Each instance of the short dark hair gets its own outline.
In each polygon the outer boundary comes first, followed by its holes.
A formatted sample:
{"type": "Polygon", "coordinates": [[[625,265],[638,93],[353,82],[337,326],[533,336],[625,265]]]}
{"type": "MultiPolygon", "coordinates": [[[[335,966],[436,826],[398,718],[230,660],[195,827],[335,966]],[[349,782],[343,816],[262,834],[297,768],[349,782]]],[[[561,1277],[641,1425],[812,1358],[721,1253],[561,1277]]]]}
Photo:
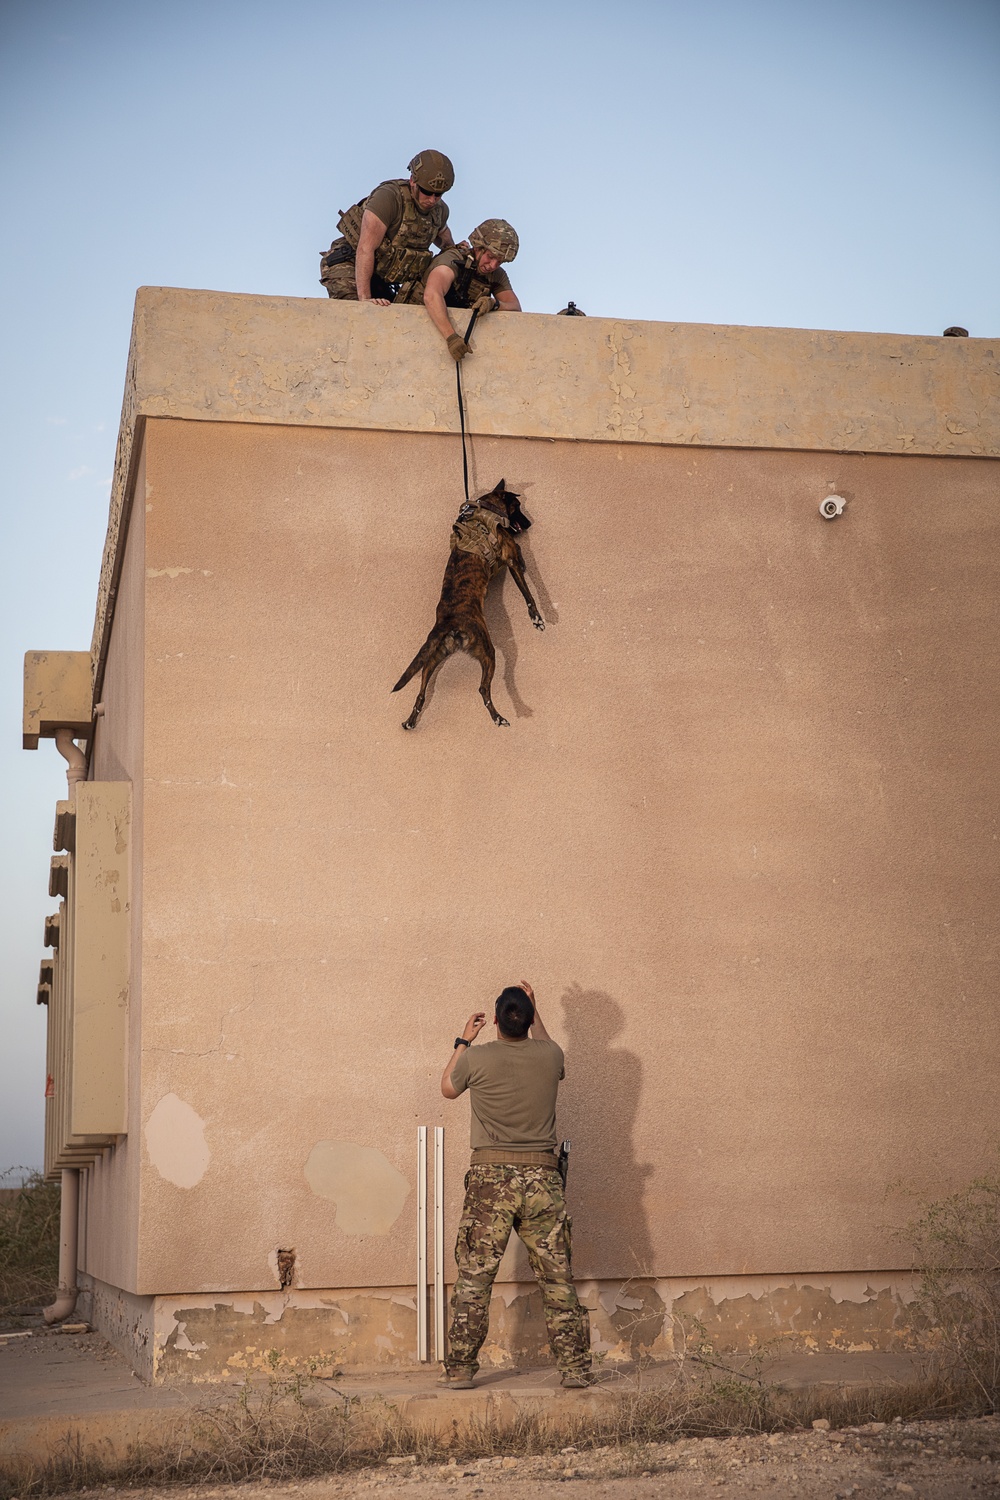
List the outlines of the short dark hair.
{"type": "Polygon", "coordinates": [[[534,1005],[524,990],[518,986],[504,988],[495,1005],[495,1016],[502,1035],[514,1039],[520,1039],[526,1036],[534,1020],[534,1005]]]}

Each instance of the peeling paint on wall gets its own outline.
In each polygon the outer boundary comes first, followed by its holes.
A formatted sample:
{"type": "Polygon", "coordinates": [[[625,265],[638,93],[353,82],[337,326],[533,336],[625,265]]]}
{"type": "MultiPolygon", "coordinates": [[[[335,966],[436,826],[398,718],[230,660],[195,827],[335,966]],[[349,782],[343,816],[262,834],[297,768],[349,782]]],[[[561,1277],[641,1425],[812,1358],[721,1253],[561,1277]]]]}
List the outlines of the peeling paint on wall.
{"type": "Polygon", "coordinates": [[[336,1227],[345,1233],[355,1235],[384,1235],[389,1232],[402,1210],[410,1190],[410,1183],[377,1148],[361,1146],[351,1142],[328,1140],[317,1142],[305,1163],[304,1174],[313,1193],[337,1205],[336,1227]]]}
{"type": "Polygon", "coordinates": [[[262,1294],[256,1297],[198,1296],[187,1299],[157,1298],[155,1380],[205,1382],[242,1378],[247,1373],[279,1370],[328,1377],[346,1365],[359,1368],[408,1366],[414,1362],[416,1350],[416,1310],[413,1296],[386,1289],[379,1292],[331,1292],[324,1294],[262,1294]]]}
{"type": "Polygon", "coordinates": [[[614,357],[609,383],[613,398],[608,417],[608,430],[617,439],[642,440],[645,435],[641,425],[643,414],[642,406],[634,405],[636,391],[631,381],[632,368],[627,345],[634,335],[627,325],[615,322],[612,333],[607,337],[607,344],[614,357]]]}
{"type": "Polygon", "coordinates": [[[77,1272],[80,1291],[78,1314],[101,1331],[108,1340],[131,1364],[141,1378],[149,1383],[154,1377],[154,1346],[155,1298],[126,1292],[81,1271],[77,1272]]]}
{"type": "MultiPolygon", "coordinates": [[[[774,1279],[756,1275],[711,1282],[678,1279],[580,1281],[576,1288],[590,1315],[592,1347],[609,1365],[675,1357],[687,1337],[722,1354],[737,1351],[909,1351],[926,1347],[929,1335],[911,1313],[912,1279],[907,1273],[888,1273],[774,1279]]],[[[412,1288],[381,1288],[246,1294],[207,1294],[155,1299],[155,1381],[216,1381],[241,1378],[247,1372],[275,1370],[319,1374],[337,1369],[366,1370],[415,1364],[416,1311],[412,1288]]],[[[491,1304],[489,1336],[479,1356],[485,1369],[543,1364],[551,1360],[540,1294],[534,1281],[496,1284],[491,1304]]]]}
{"type": "Polygon", "coordinates": [[[205,1138],[205,1123],[192,1107],[172,1092],[160,1099],[147,1120],[144,1131],[147,1150],[152,1163],[161,1176],[178,1187],[189,1189],[201,1182],[212,1155],[205,1138]]]}

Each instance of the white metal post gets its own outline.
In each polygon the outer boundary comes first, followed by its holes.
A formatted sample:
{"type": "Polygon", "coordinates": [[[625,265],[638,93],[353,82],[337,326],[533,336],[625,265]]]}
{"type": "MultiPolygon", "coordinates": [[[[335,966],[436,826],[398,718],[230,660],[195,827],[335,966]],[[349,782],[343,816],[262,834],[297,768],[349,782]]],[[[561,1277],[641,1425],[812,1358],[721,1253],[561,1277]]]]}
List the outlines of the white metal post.
{"type": "Polygon", "coordinates": [[[434,1357],[436,1361],[443,1361],[445,1353],[444,1239],[444,1127],[434,1127],[434,1357]]]}
{"type": "Polygon", "coordinates": [[[417,1248],[416,1269],[417,1353],[417,1362],[426,1362],[428,1358],[428,1301],[427,1270],[427,1126],[417,1126],[417,1198],[416,1221],[417,1248]]]}

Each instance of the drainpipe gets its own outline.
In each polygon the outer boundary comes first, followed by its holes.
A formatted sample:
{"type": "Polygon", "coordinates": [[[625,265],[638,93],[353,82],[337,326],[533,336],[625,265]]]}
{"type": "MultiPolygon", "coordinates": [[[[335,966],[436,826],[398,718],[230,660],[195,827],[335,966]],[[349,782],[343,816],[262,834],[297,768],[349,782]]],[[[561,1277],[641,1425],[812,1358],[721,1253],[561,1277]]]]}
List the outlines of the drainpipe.
{"type": "Polygon", "coordinates": [[[57,1323],[69,1316],[75,1310],[78,1294],[76,1279],[78,1235],[79,1173],[77,1169],[63,1168],[61,1174],[59,1283],[56,1301],[42,1310],[46,1324],[57,1323]]]}
{"type": "Polygon", "coordinates": [[[76,743],[73,733],[69,728],[58,728],[55,734],[55,742],[57,750],[67,762],[67,776],[69,800],[74,801],[75,786],[78,782],[87,778],[87,762],[85,754],[76,743]]]}
{"type": "MultiPolygon", "coordinates": [[[[76,1281],[78,1244],[79,1170],[65,1167],[61,1172],[59,1275],[57,1297],[54,1303],[42,1309],[46,1324],[53,1324],[63,1320],[74,1312],[78,1295],[76,1281]]],[[[74,802],[76,783],[87,778],[86,756],[76,743],[71,730],[62,728],[56,731],[55,739],[56,747],[67,763],[68,799],[74,802]]]]}

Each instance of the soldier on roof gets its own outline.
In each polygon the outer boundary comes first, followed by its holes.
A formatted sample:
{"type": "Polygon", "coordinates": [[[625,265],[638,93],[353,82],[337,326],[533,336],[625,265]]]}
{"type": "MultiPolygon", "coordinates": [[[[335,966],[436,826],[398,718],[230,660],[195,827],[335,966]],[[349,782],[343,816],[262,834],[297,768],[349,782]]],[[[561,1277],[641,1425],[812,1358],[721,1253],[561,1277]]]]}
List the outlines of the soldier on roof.
{"type": "Polygon", "coordinates": [[[455,243],[447,226],[448,208],[441,198],[455,183],[452,162],[442,153],[430,150],[419,153],[409,164],[410,179],[385,180],[368,196],[341,214],[338,225],[341,235],[321,257],[321,281],[332,299],[371,301],[384,307],[395,301],[411,301],[432,259],[431,244],[447,249],[455,243]]]}
{"type": "MultiPolygon", "coordinates": [[[[422,299],[427,312],[444,339],[453,358],[458,362],[471,351],[461,336],[453,330],[445,307],[466,308],[477,307],[481,313],[492,311],[521,312],[521,306],[502,265],[515,259],[519,246],[518,236],[510,224],[503,219],[488,219],[471,232],[468,243],[446,249],[433,260],[423,280],[422,299]]],[[[411,300],[421,300],[421,291],[417,291],[411,300]]]]}

